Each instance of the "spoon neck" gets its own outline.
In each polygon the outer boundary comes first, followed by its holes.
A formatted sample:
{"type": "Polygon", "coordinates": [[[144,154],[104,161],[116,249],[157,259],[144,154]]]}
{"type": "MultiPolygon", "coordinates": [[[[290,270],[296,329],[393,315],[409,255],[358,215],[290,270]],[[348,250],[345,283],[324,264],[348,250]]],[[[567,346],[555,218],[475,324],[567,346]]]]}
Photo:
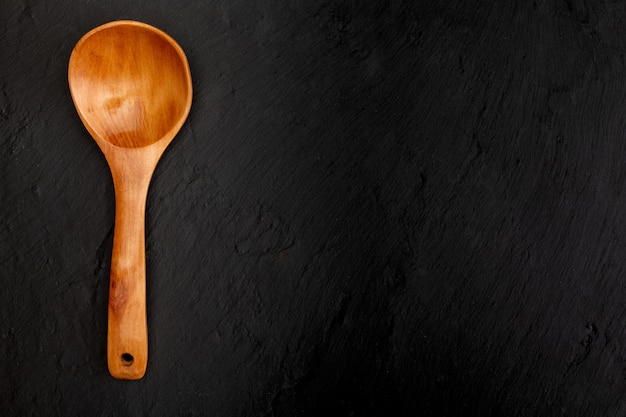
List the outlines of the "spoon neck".
{"type": "Polygon", "coordinates": [[[134,181],[119,181],[115,183],[115,197],[116,203],[115,214],[114,253],[114,257],[117,261],[115,266],[126,273],[118,275],[127,275],[127,268],[137,269],[140,275],[144,275],[143,269],[145,268],[145,212],[147,196],[148,183],[144,184],[134,181]]]}
{"type": "Polygon", "coordinates": [[[114,185],[116,205],[116,214],[124,214],[125,211],[130,211],[134,214],[144,214],[146,203],[148,190],[151,177],[147,176],[142,178],[127,178],[125,177],[114,180],[114,185]]]}
{"type": "Polygon", "coordinates": [[[124,159],[119,158],[115,161],[122,164],[111,165],[115,194],[115,216],[114,251],[121,271],[125,271],[132,266],[134,270],[139,268],[140,275],[144,275],[143,268],[145,268],[145,242],[145,214],[147,195],[153,169],[150,165],[140,163],[146,159],[133,158],[126,155],[124,159]]]}

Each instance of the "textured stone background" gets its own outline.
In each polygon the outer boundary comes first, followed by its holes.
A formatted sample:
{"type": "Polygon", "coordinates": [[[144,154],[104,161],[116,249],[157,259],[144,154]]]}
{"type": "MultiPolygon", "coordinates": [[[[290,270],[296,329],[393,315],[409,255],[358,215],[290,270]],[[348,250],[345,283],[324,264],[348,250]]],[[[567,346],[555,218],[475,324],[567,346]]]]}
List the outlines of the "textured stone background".
{"type": "Polygon", "coordinates": [[[4,1],[0,18],[0,403],[5,416],[293,416],[297,415],[566,416],[622,416],[626,414],[626,32],[626,6],[619,2],[565,1],[220,1],[4,1]],[[91,28],[116,19],[135,19],[157,26],[173,36],[188,54],[195,87],[191,116],[156,168],[148,200],[146,229],[150,352],[147,375],[138,382],[116,381],[108,375],[105,356],[108,278],[115,199],[107,163],[75,114],[66,81],[67,62],[75,42],[91,28]]]}

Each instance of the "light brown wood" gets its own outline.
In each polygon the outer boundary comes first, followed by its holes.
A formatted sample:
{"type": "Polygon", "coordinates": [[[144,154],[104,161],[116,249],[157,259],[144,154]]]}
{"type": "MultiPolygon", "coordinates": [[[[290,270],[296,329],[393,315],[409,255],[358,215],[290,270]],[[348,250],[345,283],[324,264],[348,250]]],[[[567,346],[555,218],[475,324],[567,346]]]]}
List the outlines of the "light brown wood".
{"type": "Polygon", "coordinates": [[[141,379],[146,371],[148,346],[146,313],[145,240],[144,236],[146,199],[151,177],[162,154],[182,126],[190,110],[192,97],[191,77],[186,57],[179,45],[165,33],[149,25],[133,21],[116,21],[95,28],[80,39],[70,57],[68,75],[71,94],[80,118],[105,155],[112,174],[116,199],[115,223],[111,267],[108,312],[107,360],[111,376],[122,379],[141,379]]]}

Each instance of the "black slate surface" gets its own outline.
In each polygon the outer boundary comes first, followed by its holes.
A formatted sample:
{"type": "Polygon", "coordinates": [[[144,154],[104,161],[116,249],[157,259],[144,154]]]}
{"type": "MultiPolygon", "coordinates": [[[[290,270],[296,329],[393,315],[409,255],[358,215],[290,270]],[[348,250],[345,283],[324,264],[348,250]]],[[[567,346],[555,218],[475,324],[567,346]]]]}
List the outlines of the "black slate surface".
{"type": "Polygon", "coordinates": [[[626,6],[619,2],[566,1],[217,2],[53,1],[4,1],[0,18],[0,407],[5,416],[311,416],[324,415],[537,416],[623,416],[626,412],[626,205],[624,156],[626,152],[626,6]],[[140,382],[112,380],[106,369],[106,325],[108,278],[114,217],[114,195],[107,163],[76,115],[66,83],[67,62],[75,42],[91,28],[116,19],[136,19],[156,26],[173,35],[188,55],[194,83],[194,100],[188,121],[161,160],[151,184],[146,217],[149,341],[149,370],[140,382]]]}

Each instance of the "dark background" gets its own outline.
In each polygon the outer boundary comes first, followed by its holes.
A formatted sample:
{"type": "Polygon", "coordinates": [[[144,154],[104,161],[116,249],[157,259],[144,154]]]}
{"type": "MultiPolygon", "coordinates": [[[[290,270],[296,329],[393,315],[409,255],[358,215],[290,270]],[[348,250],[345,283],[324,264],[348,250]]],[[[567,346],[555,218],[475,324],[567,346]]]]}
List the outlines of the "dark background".
{"type": "Polygon", "coordinates": [[[626,412],[626,6],[623,2],[559,1],[179,1],[3,1],[0,15],[0,414],[8,416],[314,416],[318,415],[543,416],[624,416],[626,412]],[[76,115],[67,85],[67,62],[75,42],[90,29],[116,19],[137,19],[161,28],[179,42],[189,58],[194,84],[194,100],[188,121],[161,160],[151,183],[146,216],[149,346],[148,372],[136,383],[111,379],[106,368],[107,291],[114,216],[114,193],[107,163],[76,115]]]}

